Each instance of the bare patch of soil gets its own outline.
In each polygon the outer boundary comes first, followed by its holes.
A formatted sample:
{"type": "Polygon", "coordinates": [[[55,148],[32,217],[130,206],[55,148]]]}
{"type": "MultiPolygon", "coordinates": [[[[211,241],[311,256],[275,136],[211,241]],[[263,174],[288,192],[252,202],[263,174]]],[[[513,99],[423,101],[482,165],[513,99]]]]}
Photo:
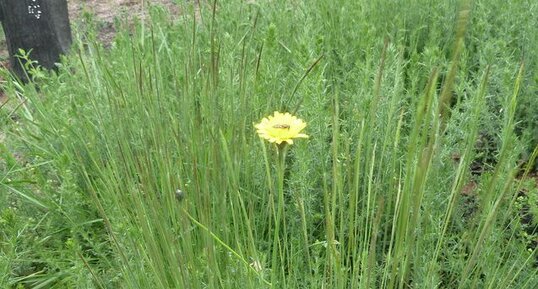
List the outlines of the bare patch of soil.
{"type": "Polygon", "coordinates": [[[131,21],[136,18],[143,19],[147,18],[147,8],[150,2],[152,4],[162,5],[169,10],[173,14],[179,13],[178,6],[171,0],[150,0],[152,1],[142,0],[70,0],[68,4],[71,23],[75,23],[80,18],[81,14],[87,12],[95,15],[97,21],[101,24],[99,29],[98,39],[107,47],[113,40],[116,32],[114,26],[114,20],[117,17],[131,21]]]}
{"type": "Polygon", "coordinates": [[[116,16],[132,18],[134,17],[145,18],[147,14],[146,8],[150,5],[148,3],[162,5],[174,12],[178,11],[177,5],[171,0],[150,0],[152,1],[142,0],[72,0],[68,2],[70,18],[73,20],[78,18],[83,11],[87,11],[95,14],[97,18],[107,23],[113,23],[114,19],[116,16]]]}

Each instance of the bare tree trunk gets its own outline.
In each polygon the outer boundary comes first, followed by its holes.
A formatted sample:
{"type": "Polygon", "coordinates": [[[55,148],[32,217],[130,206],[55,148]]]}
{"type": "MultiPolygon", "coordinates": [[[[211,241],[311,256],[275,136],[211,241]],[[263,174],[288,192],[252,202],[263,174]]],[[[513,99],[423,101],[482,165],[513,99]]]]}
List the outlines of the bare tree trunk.
{"type": "Polygon", "coordinates": [[[70,46],[72,41],[68,15],[67,0],[0,0],[0,18],[5,34],[10,57],[11,66],[13,70],[22,80],[26,80],[24,68],[15,56],[20,48],[30,52],[30,59],[38,61],[39,65],[49,69],[54,68],[56,63],[59,61],[59,56],[67,52],[70,46]]]}

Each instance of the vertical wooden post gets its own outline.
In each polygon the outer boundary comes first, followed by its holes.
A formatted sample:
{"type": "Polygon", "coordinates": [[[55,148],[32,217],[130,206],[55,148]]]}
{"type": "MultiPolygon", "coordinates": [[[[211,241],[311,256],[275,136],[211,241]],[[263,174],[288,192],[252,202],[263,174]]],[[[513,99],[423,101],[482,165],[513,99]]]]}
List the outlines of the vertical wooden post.
{"type": "Polygon", "coordinates": [[[59,56],[67,52],[70,46],[72,41],[68,15],[67,0],[0,0],[0,18],[5,33],[6,41],[10,55],[10,62],[13,70],[22,80],[26,80],[24,68],[15,56],[20,48],[30,52],[30,58],[38,62],[41,66],[49,69],[54,68],[54,64],[59,61],[59,56]]]}

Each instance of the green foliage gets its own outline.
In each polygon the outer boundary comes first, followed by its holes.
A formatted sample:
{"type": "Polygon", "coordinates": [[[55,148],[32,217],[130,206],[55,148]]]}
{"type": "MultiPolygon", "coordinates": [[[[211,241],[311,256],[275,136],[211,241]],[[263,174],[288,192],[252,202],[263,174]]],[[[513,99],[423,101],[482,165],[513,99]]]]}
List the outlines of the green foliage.
{"type": "MultiPolygon", "coordinates": [[[[473,3],[407,1],[392,5],[379,1],[219,1],[202,5],[199,16],[191,0],[182,6],[180,17],[173,18],[160,7],[152,7],[149,21],[132,26],[118,22],[118,36],[109,49],[96,41],[90,15],[77,30],[75,45],[56,73],[30,69],[32,83],[24,86],[12,80],[2,84],[11,101],[0,112],[5,143],[0,144],[0,265],[1,287],[12,288],[537,288],[535,233],[527,230],[536,223],[536,186],[516,177],[531,169],[535,143],[532,118],[536,78],[536,36],[532,36],[538,5],[531,1],[512,4],[499,1],[477,1],[473,3]],[[276,110],[294,112],[308,123],[309,140],[302,140],[287,149],[285,159],[275,147],[259,141],[252,124],[276,110]],[[522,212],[533,218],[531,222],[522,221],[522,212]],[[518,165],[525,154],[525,165],[518,165]]],[[[32,55],[21,54],[32,65],[32,55]]]]}

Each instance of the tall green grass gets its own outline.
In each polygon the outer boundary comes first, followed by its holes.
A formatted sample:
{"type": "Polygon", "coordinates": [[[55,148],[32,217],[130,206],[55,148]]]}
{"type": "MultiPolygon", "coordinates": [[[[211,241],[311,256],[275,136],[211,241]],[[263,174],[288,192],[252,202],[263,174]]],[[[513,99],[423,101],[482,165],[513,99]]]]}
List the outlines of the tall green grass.
{"type": "Polygon", "coordinates": [[[517,198],[522,188],[521,180],[531,169],[536,152],[525,127],[520,125],[519,103],[529,103],[536,91],[536,39],[532,34],[538,5],[531,1],[511,4],[500,1],[455,2],[407,1],[393,5],[383,1],[340,1],[217,1],[202,4],[200,18],[191,4],[182,4],[182,15],[173,18],[160,7],[151,7],[151,20],[131,27],[118,22],[119,34],[110,49],[104,49],[91,29],[76,30],[77,42],[57,73],[36,76],[33,83],[23,86],[11,81],[4,84],[11,102],[1,109],[6,140],[0,147],[2,156],[0,186],[2,193],[0,283],[5,288],[537,288],[536,248],[528,247],[524,239],[517,198]],[[298,140],[283,159],[274,146],[260,141],[252,124],[276,110],[294,112],[308,123],[309,140],[298,140]],[[472,173],[470,168],[478,164],[484,172],[472,173]],[[491,150],[479,145],[490,139],[491,150]],[[518,162],[527,151],[527,163],[518,162]],[[13,110],[19,119],[12,123],[13,110]]]}

